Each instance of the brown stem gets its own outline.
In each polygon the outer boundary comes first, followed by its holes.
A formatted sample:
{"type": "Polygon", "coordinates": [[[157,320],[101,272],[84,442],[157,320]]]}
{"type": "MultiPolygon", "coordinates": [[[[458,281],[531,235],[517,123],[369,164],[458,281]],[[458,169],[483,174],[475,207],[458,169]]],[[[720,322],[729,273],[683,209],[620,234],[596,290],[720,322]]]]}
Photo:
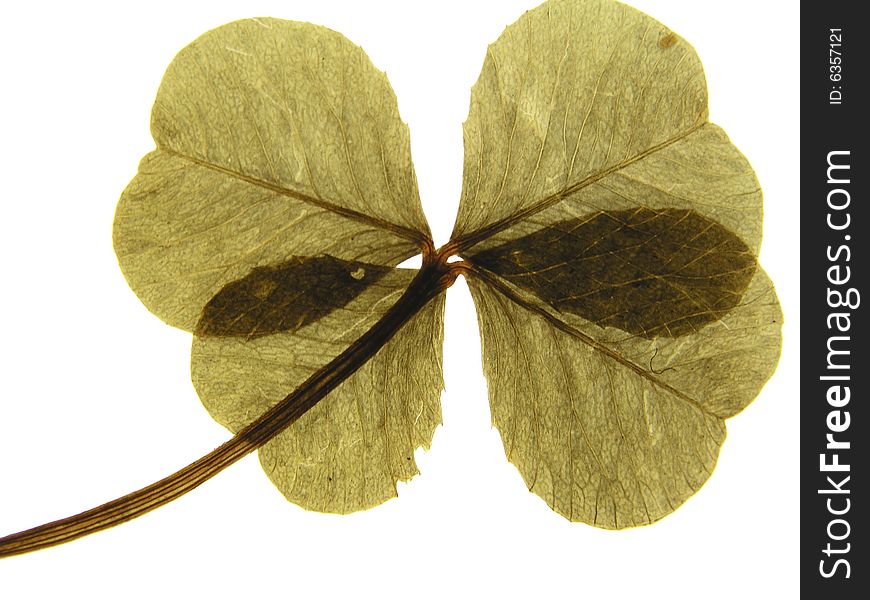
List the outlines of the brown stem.
{"type": "Polygon", "coordinates": [[[0,558],[28,552],[60,544],[128,521],[169,502],[195,488],[252,451],[260,447],[286,428],[375,355],[405,323],[430,301],[453,283],[457,273],[446,261],[446,255],[439,254],[430,256],[404,293],[374,326],[337,357],[317,371],[279,403],[218,448],[175,473],[149,486],[84,512],[0,538],[0,558]]]}

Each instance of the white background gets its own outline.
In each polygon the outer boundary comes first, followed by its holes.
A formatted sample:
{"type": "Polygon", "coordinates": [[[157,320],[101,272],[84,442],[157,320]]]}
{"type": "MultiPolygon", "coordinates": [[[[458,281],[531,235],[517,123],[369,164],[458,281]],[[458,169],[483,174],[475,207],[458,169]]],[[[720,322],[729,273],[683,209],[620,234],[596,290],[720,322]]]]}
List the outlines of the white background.
{"type": "MultiPolygon", "coordinates": [[[[376,509],[344,517],[308,513],[284,501],[252,455],[186,497],[135,521],[51,550],[0,561],[0,598],[351,597],[544,597],[797,598],[799,369],[798,6],[793,2],[752,1],[633,0],[632,4],[659,19],[695,45],[708,75],[711,120],[722,126],[753,163],[766,195],[765,242],[760,260],[775,282],[786,313],[781,367],[753,405],[728,422],[729,436],[711,480],[676,513],[649,527],[612,533],[565,521],[526,489],[517,471],[506,461],[497,432],[490,427],[472,301],[462,280],[448,293],[443,421],[429,453],[417,453],[421,475],[399,488],[399,497],[376,509]]],[[[229,437],[203,410],[188,379],[190,335],[164,325],[141,305],[119,272],[111,243],[111,226],[116,199],[153,143],[148,130],[150,107],[164,70],[176,52],[206,30],[237,18],[263,15],[316,22],[342,32],[365,49],[393,83],[403,118],[409,123],[421,196],[438,244],[447,242],[461,191],[462,123],[487,45],[536,1],[348,2],[313,0],[211,2],[201,7],[179,2],[14,4],[0,15],[0,168],[2,172],[0,237],[0,535],[78,512],[143,486],[192,461],[229,437]]]]}

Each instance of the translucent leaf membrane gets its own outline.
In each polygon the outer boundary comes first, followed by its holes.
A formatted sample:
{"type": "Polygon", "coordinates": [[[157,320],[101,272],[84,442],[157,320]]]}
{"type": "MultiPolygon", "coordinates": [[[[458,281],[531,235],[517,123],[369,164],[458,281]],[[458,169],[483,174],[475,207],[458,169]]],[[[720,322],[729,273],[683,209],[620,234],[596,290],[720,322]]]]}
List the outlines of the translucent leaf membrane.
{"type": "MultiPolygon", "coordinates": [[[[272,19],[252,19],[231,23],[208,32],[180,52],[166,70],[150,119],[157,149],[145,156],[118,204],[114,226],[114,246],[127,281],[146,306],[167,323],[196,333],[192,351],[192,379],[206,407],[217,420],[235,432],[250,424],[366,333],[402,294],[415,273],[393,268],[432,241],[419,201],[406,124],[401,121],[391,86],[361,49],[336,32],[315,25],[272,19]]],[[[265,470],[287,498],[309,509],[344,513],[371,507],[395,495],[395,482],[415,475],[414,448],[428,446],[440,415],[443,297],[429,303],[359,370],[260,452],[265,470]]]]}
{"type": "Polygon", "coordinates": [[[550,1],[529,12],[511,26],[489,47],[480,77],[473,88],[469,116],[464,126],[465,156],[463,192],[453,237],[459,240],[499,222],[515,220],[556,201],[569,190],[621,168],[661,148],[668,147],[691,135],[707,121],[707,88],[701,65],[692,48],[655,20],[627,6],[608,0],[550,1]]]}
{"type": "Polygon", "coordinates": [[[719,128],[707,122],[706,82],[698,57],[686,42],[647,15],[610,0],[552,0],[520,17],[488,50],[464,128],[466,152],[462,199],[452,242],[470,264],[470,284],[478,312],[493,421],[501,433],[508,459],[516,465],[529,488],[565,517],[610,529],[649,524],[672,512],[708,480],[726,435],[724,420],[748,406],[774,371],[781,350],[781,312],[772,284],[757,263],[762,221],[761,191],[750,165],[719,128]]]}
{"type": "Polygon", "coordinates": [[[292,257],[328,256],[392,267],[416,253],[430,235],[420,204],[410,155],[408,129],[399,117],[395,97],[386,77],[371,64],[363,51],[338,33],[315,25],[272,19],[237,21],[210,31],[181,51],[169,66],[152,111],[152,131],[158,149],[144,157],[138,173],[122,195],[115,217],[114,242],[120,265],[130,285],[150,310],[172,325],[192,331],[204,306],[225,284],[241,279],[255,267],[277,266],[292,257]]]}
{"type": "MultiPolygon", "coordinates": [[[[260,450],[260,459],[269,477],[291,501],[311,510],[346,513],[372,507],[396,495],[396,481],[409,479],[417,473],[413,452],[418,447],[428,448],[436,427],[440,422],[440,394],[443,384],[441,371],[444,295],[424,306],[374,357],[291,426],[260,450]]],[[[211,415],[234,433],[283,399],[285,395],[367,331],[399,297],[413,277],[412,271],[394,270],[369,286],[344,306],[298,329],[250,339],[243,337],[194,337],[191,367],[194,386],[211,415]]]]}
{"type": "Polygon", "coordinates": [[[500,432],[508,459],[516,465],[529,488],[567,518],[610,529],[650,524],[676,509],[704,483],[711,473],[725,435],[725,420],[750,404],[775,369],[780,353],[782,316],[772,284],[763,272],[757,271],[740,304],[721,319],[688,336],[649,339],[608,328],[542,306],[534,296],[516,288],[500,289],[487,281],[472,278],[470,282],[480,322],[485,375],[488,381],[493,422],[500,432]]]}

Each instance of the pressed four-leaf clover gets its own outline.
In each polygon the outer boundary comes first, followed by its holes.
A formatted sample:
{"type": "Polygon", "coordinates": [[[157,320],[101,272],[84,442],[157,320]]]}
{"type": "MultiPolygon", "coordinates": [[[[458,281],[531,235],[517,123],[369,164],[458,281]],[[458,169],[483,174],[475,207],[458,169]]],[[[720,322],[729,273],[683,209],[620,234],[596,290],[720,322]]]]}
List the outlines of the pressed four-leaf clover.
{"type": "Polygon", "coordinates": [[[359,48],[337,33],[314,25],[271,19],[245,19],[208,32],[179,53],[167,71],[151,114],[156,150],[147,155],[118,204],[113,238],[121,267],[135,293],[163,321],[194,333],[191,367],[194,386],[213,417],[237,434],[230,442],[166,480],[85,513],[0,540],[0,556],[36,549],[114,525],[171,500],[256,448],[269,477],[290,500],[310,510],[347,513],[376,505],[396,495],[396,482],[416,475],[414,449],[428,446],[440,418],[444,291],[460,273],[468,278],[478,313],[493,422],[530,490],[567,518],[613,529],[650,523],[672,512],[709,478],[725,435],[724,421],[752,401],[775,368],[780,349],[781,313],[772,284],[757,262],[762,220],[761,192],[751,167],[722,131],[707,121],[706,79],[691,46],[655,20],[613,0],[551,0],[521,17],[489,48],[464,127],[465,163],[460,208],[451,241],[436,251],[420,205],[405,126],[388,82],[359,48]],[[424,255],[418,271],[395,267],[418,252],[424,255]]]}

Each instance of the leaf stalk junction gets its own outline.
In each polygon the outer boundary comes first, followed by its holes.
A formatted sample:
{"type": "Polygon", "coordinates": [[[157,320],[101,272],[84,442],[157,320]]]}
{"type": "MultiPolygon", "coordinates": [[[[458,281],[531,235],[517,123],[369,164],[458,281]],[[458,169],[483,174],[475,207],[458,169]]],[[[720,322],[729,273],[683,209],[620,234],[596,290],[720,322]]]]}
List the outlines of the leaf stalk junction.
{"type": "Polygon", "coordinates": [[[423,256],[422,267],[400,298],[371,328],[344,351],[314,373],[281,401],[222,445],[180,470],[148,486],[89,510],[0,538],[0,558],[26,553],[65,543],[133,519],[170,502],[192,490],[272,439],[292,424],[367,362],[416,314],[429,302],[452,285],[458,275],[469,271],[465,261],[447,263],[457,250],[456,245],[449,243],[437,251],[429,239],[421,243],[423,256]]]}

